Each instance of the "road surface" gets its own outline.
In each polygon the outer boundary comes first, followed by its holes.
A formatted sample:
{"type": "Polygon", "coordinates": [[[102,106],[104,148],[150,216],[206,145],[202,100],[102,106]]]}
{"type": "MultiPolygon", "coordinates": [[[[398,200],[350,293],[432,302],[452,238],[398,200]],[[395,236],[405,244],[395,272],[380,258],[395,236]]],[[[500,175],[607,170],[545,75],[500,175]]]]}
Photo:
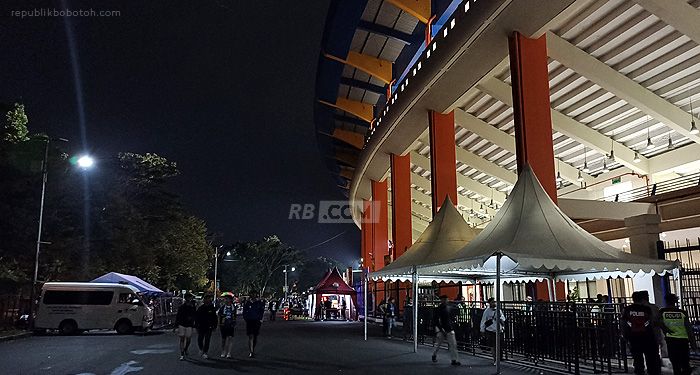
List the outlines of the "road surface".
{"type": "MultiPolygon", "coordinates": [[[[177,336],[171,331],[139,335],[120,336],[110,332],[96,332],[73,336],[39,336],[0,343],[0,374],[94,374],[98,375],[193,374],[328,374],[332,373],[363,374],[436,374],[463,373],[487,374],[494,373],[494,366],[486,359],[460,354],[461,368],[450,366],[447,351],[441,351],[436,364],[430,361],[431,352],[429,347],[420,346],[418,355],[412,352],[412,343],[398,340],[389,340],[379,337],[378,327],[371,327],[372,337],[365,343],[361,323],[332,322],[280,321],[263,323],[256,358],[248,359],[244,323],[240,321],[236,329],[234,358],[230,360],[219,359],[220,337],[217,330],[212,339],[212,359],[204,360],[199,357],[195,341],[190,349],[190,360],[179,361],[177,336]]],[[[504,374],[520,374],[525,372],[515,367],[504,366],[504,374]]],[[[529,373],[539,373],[530,369],[529,373]]]]}

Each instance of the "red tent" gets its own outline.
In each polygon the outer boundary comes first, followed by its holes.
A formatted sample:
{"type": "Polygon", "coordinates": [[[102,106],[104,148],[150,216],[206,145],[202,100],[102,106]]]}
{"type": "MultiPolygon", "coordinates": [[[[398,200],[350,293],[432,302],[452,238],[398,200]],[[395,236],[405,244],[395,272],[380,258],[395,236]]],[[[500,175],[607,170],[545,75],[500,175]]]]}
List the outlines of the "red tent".
{"type": "Polygon", "coordinates": [[[321,305],[322,295],[327,295],[348,296],[350,300],[349,307],[349,314],[348,318],[356,319],[357,315],[355,310],[357,305],[356,295],[356,291],[346,283],[340,274],[337,268],[328,271],[317,285],[313,289],[314,302],[312,304],[315,311],[311,314],[316,318],[321,318],[321,305]]]}

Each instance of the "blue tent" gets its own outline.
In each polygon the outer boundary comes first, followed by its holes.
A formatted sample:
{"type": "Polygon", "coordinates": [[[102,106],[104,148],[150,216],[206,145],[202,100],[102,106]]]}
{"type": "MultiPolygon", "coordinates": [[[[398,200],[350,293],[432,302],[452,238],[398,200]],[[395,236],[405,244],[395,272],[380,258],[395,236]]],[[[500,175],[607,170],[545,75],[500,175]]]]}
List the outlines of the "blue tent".
{"type": "Polygon", "coordinates": [[[97,283],[118,283],[131,285],[137,288],[141,292],[148,295],[156,295],[156,296],[165,294],[166,293],[149,283],[135,276],[117,273],[115,272],[110,272],[91,281],[97,283]]]}

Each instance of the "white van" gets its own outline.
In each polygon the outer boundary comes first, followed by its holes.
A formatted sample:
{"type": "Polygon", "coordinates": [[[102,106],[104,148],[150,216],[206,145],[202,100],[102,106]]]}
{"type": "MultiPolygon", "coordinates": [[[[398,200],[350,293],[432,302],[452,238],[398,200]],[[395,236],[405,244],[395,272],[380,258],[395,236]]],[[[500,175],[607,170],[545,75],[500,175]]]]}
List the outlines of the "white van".
{"type": "Polygon", "coordinates": [[[149,330],[153,323],[153,310],[144,303],[135,287],[126,284],[106,283],[71,282],[50,282],[44,284],[35,320],[35,330],[57,329],[61,334],[68,335],[87,330],[98,329],[114,329],[120,334],[126,334],[131,333],[135,330],[149,330]]]}

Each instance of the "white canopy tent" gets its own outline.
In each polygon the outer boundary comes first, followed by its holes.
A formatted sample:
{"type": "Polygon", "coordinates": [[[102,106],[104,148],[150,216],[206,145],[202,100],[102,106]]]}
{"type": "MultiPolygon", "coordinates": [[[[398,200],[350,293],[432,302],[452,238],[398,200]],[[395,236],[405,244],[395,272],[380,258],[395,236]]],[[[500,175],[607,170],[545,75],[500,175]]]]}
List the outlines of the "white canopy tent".
{"type": "MultiPolygon", "coordinates": [[[[614,248],[585,231],[564,214],[549,197],[529,166],[525,165],[510,196],[491,222],[477,237],[456,253],[453,259],[419,267],[421,274],[438,276],[476,278],[496,281],[497,317],[500,313],[501,291],[501,277],[505,275],[509,278],[534,279],[547,278],[552,296],[555,279],[579,280],[593,278],[626,277],[641,273],[662,275],[678,268],[677,263],[633,255],[614,248]]],[[[496,352],[500,352],[500,320],[496,318],[496,352]]],[[[500,355],[497,355],[497,373],[500,373],[500,355]]]]}
{"type": "MultiPolygon", "coordinates": [[[[678,263],[632,255],[614,248],[585,231],[565,215],[548,196],[529,166],[524,166],[510,196],[491,222],[482,232],[474,236],[474,230],[467,225],[453,206],[446,204],[421,237],[402,257],[382,270],[371,274],[371,278],[392,279],[405,279],[410,273],[416,286],[419,274],[422,279],[439,280],[480,280],[496,283],[497,310],[500,310],[500,289],[502,277],[509,281],[523,281],[546,280],[552,283],[556,280],[582,280],[600,278],[630,277],[639,274],[664,274],[676,270],[678,263]],[[458,240],[465,241],[463,247],[455,251],[454,245],[458,240]],[[457,238],[453,241],[448,239],[453,236],[457,238]]],[[[500,322],[496,318],[496,330],[500,333],[500,322]]],[[[497,356],[497,370],[500,370],[500,356],[497,356]]],[[[417,315],[414,302],[414,320],[417,315]]]]}
{"type": "MultiPolygon", "coordinates": [[[[478,231],[474,229],[465,221],[449,198],[447,197],[429,225],[416,242],[394,261],[379,271],[371,273],[369,277],[377,280],[412,281],[413,317],[413,324],[414,350],[417,351],[418,287],[418,267],[428,264],[433,264],[453,259],[458,251],[478,235],[478,231]]],[[[437,279],[431,276],[430,281],[462,281],[462,277],[453,278],[437,275],[437,279]]]]}

